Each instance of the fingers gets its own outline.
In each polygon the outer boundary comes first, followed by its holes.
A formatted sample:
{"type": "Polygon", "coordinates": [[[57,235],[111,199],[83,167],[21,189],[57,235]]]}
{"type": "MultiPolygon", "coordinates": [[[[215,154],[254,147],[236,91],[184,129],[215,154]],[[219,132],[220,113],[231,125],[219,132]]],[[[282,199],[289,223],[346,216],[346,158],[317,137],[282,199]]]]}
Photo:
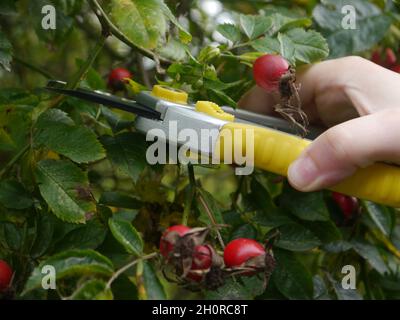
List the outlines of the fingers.
{"type": "Polygon", "coordinates": [[[365,167],[377,161],[400,162],[400,128],[399,124],[400,118],[400,110],[396,109],[390,109],[343,123],[328,130],[314,141],[293,164],[289,167],[288,174],[289,181],[292,186],[301,191],[312,191],[332,186],[354,173],[358,168],[365,167]]]}

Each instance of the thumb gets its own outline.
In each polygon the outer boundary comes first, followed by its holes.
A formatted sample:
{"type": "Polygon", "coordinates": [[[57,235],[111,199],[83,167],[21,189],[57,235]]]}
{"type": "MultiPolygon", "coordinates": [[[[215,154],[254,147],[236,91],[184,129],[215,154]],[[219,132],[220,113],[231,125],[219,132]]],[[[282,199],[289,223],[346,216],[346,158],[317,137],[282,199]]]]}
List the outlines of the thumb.
{"type": "Polygon", "coordinates": [[[292,163],[288,170],[288,176],[290,184],[295,188],[301,191],[312,191],[332,186],[351,175],[359,168],[365,167],[372,164],[377,161],[400,162],[400,129],[399,125],[400,117],[400,113],[399,109],[387,109],[380,112],[345,122],[328,130],[311,143],[296,161],[292,163]]]}

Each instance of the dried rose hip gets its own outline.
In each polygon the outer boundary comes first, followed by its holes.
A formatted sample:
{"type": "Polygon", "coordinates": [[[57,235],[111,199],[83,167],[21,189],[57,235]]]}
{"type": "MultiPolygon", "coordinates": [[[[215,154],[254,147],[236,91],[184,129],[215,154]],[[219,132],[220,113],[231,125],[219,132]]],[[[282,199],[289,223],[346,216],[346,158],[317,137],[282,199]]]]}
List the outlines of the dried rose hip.
{"type": "Polygon", "coordinates": [[[212,252],[210,248],[206,245],[199,245],[194,248],[194,252],[192,258],[192,263],[191,268],[187,276],[189,278],[194,281],[199,282],[203,279],[205,272],[209,270],[212,264],[212,252]]]}
{"type": "Polygon", "coordinates": [[[168,258],[171,252],[173,251],[175,243],[178,238],[183,236],[192,229],[188,227],[183,225],[176,225],[168,228],[163,234],[160,240],[160,252],[164,257],[168,258]]]}

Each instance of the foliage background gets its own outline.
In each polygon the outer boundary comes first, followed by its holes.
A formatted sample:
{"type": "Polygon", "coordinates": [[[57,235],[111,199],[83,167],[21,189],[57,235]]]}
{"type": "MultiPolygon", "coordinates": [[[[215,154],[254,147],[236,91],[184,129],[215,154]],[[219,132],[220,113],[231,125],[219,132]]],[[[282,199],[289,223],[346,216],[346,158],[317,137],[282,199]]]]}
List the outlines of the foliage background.
{"type": "Polygon", "coordinates": [[[362,202],[361,214],[346,221],[327,192],[304,194],[295,191],[278,177],[259,171],[248,177],[236,177],[232,167],[189,167],[178,165],[148,166],[145,161],[145,140],[134,128],[132,115],[73,99],[51,95],[42,89],[49,78],[65,80],[70,88],[81,86],[105,90],[108,71],[122,65],[133,72],[135,82],[130,87],[129,97],[133,97],[139,84],[148,87],[157,82],[187,90],[194,101],[200,98],[235,107],[241,95],[254,85],[251,74],[251,62],[262,53],[280,53],[295,65],[354,54],[369,58],[371,51],[377,47],[399,49],[400,29],[399,10],[392,1],[377,0],[321,1],[235,1],[115,0],[102,2],[77,0],[2,0],[0,7],[0,258],[9,261],[15,271],[10,297],[20,299],[136,299],[196,298],[319,299],[381,299],[400,298],[400,228],[398,211],[368,202],[362,202]],[[273,250],[278,264],[267,290],[263,290],[257,277],[231,279],[220,289],[210,292],[203,290],[193,293],[166,281],[159,272],[161,260],[153,257],[162,231],[170,225],[182,222],[197,226],[225,223],[231,227],[221,231],[224,242],[243,236],[263,241],[278,228],[281,235],[273,250]],[[57,290],[41,290],[41,265],[52,264],[57,268],[57,290]],[[49,32],[41,28],[42,6],[51,2],[57,10],[57,29],[49,32]],[[357,8],[358,30],[342,30],[341,6],[351,4],[357,8]],[[342,266],[352,264],[357,269],[357,290],[342,290],[340,283],[342,266]],[[136,264],[110,283],[113,273],[132,262],[136,264]],[[99,16],[99,5],[105,13],[99,16]]]}

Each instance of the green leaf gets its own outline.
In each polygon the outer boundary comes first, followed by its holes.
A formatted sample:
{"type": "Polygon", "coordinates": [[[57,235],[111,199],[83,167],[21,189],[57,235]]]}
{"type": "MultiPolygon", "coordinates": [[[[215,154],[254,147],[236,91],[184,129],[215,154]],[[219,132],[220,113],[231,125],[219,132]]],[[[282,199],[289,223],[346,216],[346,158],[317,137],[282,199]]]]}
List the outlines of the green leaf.
{"type": "Polygon", "coordinates": [[[85,282],[71,295],[70,299],[73,300],[113,300],[113,295],[111,290],[106,288],[106,284],[103,280],[93,279],[85,282]]]}
{"type": "Polygon", "coordinates": [[[289,211],[294,215],[303,220],[312,221],[328,221],[330,217],[324,200],[323,193],[321,192],[302,193],[286,185],[285,190],[284,190],[280,199],[281,206],[289,211]]]}
{"type": "Polygon", "coordinates": [[[5,180],[0,182],[0,202],[4,207],[12,209],[25,209],[31,207],[33,203],[33,200],[31,196],[23,186],[23,185],[16,181],[12,180],[5,180]]]}
{"type": "Polygon", "coordinates": [[[161,37],[165,34],[167,27],[165,16],[165,8],[161,1],[157,0],[112,0],[110,3],[110,17],[114,24],[134,43],[139,46],[149,49],[153,49],[157,47],[161,37]]]}
{"type": "Polygon", "coordinates": [[[252,42],[251,46],[256,50],[262,52],[266,54],[275,54],[280,53],[281,49],[280,44],[277,38],[274,38],[267,36],[258,39],[252,42]]]}
{"type": "Polygon", "coordinates": [[[14,15],[18,12],[15,11],[17,10],[16,5],[16,0],[2,0],[2,2],[0,6],[0,15],[14,15]]]}
{"type": "Polygon", "coordinates": [[[395,213],[394,214],[393,209],[368,201],[363,201],[363,205],[365,208],[369,216],[378,228],[384,235],[388,237],[391,235],[393,228],[395,222],[393,221],[395,213]]]}
{"type": "Polygon", "coordinates": [[[147,299],[150,300],[165,300],[167,297],[163,287],[153,267],[148,261],[144,261],[143,264],[143,280],[144,286],[146,290],[147,299]]]}
{"type": "Polygon", "coordinates": [[[120,208],[137,209],[141,208],[143,205],[143,203],[135,198],[120,192],[104,192],[101,196],[99,202],[101,204],[120,208]]]}
{"type": "Polygon", "coordinates": [[[214,95],[216,100],[221,104],[222,104],[233,107],[233,108],[237,108],[237,103],[230,97],[222,91],[213,89],[209,89],[209,93],[210,91],[211,95],[214,95]]]}
{"type": "Polygon", "coordinates": [[[382,275],[388,272],[389,271],[378,250],[376,247],[365,242],[357,241],[352,241],[351,243],[355,251],[366,260],[367,260],[370,265],[377,271],[382,275]]]}
{"type": "Polygon", "coordinates": [[[92,275],[111,276],[114,270],[113,264],[108,258],[93,250],[69,250],[53,256],[42,262],[39,266],[34,269],[25,286],[23,294],[28,292],[41,286],[43,277],[42,270],[43,266],[50,265],[54,267],[56,272],[56,280],[57,280],[76,275],[92,275]]]}
{"type": "Polygon", "coordinates": [[[239,238],[245,238],[256,239],[257,237],[257,231],[254,226],[253,226],[250,224],[243,224],[234,230],[231,236],[231,240],[239,238]]]}
{"type": "Polygon", "coordinates": [[[293,223],[285,225],[279,227],[280,235],[275,245],[280,248],[285,249],[292,251],[307,251],[319,246],[321,243],[320,241],[311,231],[296,223],[293,223]]]}
{"type": "Polygon", "coordinates": [[[317,275],[316,274],[313,278],[313,282],[314,294],[313,299],[316,300],[331,300],[331,298],[329,294],[328,289],[324,281],[321,276],[317,275]]]}
{"type": "Polygon", "coordinates": [[[87,163],[93,161],[99,160],[105,157],[105,153],[95,134],[88,128],[73,125],[73,121],[62,111],[57,109],[52,109],[43,113],[38,119],[36,126],[37,131],[35,135],[34,140],[37,145],[44,145],[50,149],[65,156],[78,163],[87,163]]]}
{"type": "Polygon", "coordinates": [[[192,36],[179,22],[169,8],[163,1],[160,1],[161,9],[162,9],[165,16],[178,28],[179,32],[179,37],[181,41],[185,44],[189,43],[192,39],[192,36]]]}
{"type": "Polygon", "coordinates": [[[325,58],[329,55],[329,49],[328,44],[324,38],[321,34],[313,30],[309,30],[307,31],[303,29],[297,28],[289,31],[284,34],[291,40],[294,45],[294,54],[295,60],[305,63],[311,63],[316,62],[325,58]]]}
{"type": "Polygon", "coordinates": [[[86,174],[71,162],[65,160],[61,161],[51,160],[43,160],[38,163],[35,173],[41,194],[55,215],[62,220],[75,223],[85,223],[85,214],[94,212],[95,206],[90,196],[90,192],[86,174]]]}
{"type": "Polygon", "coordinates": [[[263,293],[264,287],[263,280],[257,277],[242,277],[242,284],[238,281],[231,278],[227,279],[224,285],[215,290],[211,290],[206,292],[206,300],[248,300],[253,299],[259,295],[263,293]]]}
{"type": "Polygon", "coordinates": [[[241,14],[239,20],[240,18],[240,25],[242,29],[245,34],[250,40],[255,39],[268,31],[272,26],[273,22],[271,18],[269,17],[262,16],[256,15],[247,15],[241,14]]]}
{"type": "Polygon", "coordinates": [[[291,38],[284,34],[280,33],[279,33],[277,38],[279,42],[280,46],[280,55],[282,56],[292,65],[296,63],[295,54],[295,45],[291,38]]]}
{"type": "Polygon", "coordinates": [[[326,251],[330,253],[341,253],[349,250],[353,247],[351,243],[347,242],[348,241],[338,240],[340,241],[335,241],[324,245],[323,248],[326,251]]]}
{"type": "Polygon", "coordinates": [[[283,295],[289,299],[311,299],[313,296],[313,282],[312,277],[308,269],[306,269],[293,253],[286,251],[277,249],[273,251],[277,262],[277,266],[273,273],[272,278],[277,288],[283,295]]]}
{"type": "Polygon", "coordinates": [[[8,222],[1,222],[0,225],[0,233],[4,236],[0,237],[5,239],[5,243],[7,247],[14,251],[19,251],[23,243],[23,234],[25,230],[22,228],[17,227],[15,224],[8,222]]]}
{"type": "Polygon", "coordinates": [[[332,58],[344,56],[351,54],[355,54],[371,48],[376,44],[384,37],[390,26],[391,20],[389,16],[382,13],[378,7],[368,1],[358,0],[326,0],[314,8],[313,17],[321,29],[321,31],[327,39],[331,51],[329,56],[332,58]],[[356,29],[344,29],[342,26],[342,21],[345,16],[342,12],[343,5],[349,5],[354,7],[356,11],[356,29]]]}
{"type": "Polygon", "coordinates": [[[3,32],[0,31],[0,66],[1,66],[6,70],[10,72],[11,70],[11,64],[12,56],[13,52],[11,43],[10,43],[6,37],[3,32]]]}
{"type": "Polygon", "coordinates": [[[239,42],[241,39],[241,34],[240,30],[236,25],[228,23],[223,23],[225,24],[222,24],[217,27],[217,31],[223,36],[234,43],[239,42]]]}
{"type": "Polygon", "coordinates": [[[174,61],[183,61],[186,57],[186,53],[187,47],[179,41],[171,37],[170,37],[167,42],[167,43],[162,46],[158,50],[159,54],[164,57],[170,59],[174,61]]]}
{"type": "Polygon", "coordinates": [[[125,174],[129,175],[135,182],[140,174],[144,169],[146,164],[146,146],[145,137],[138,133],[125,132],[127,133],[122,133],[113,137],[109,136],[102,136],[101,141],[106,149],[107,155],[113,165],[119,170],[125,174]]]}
{"type": "Polygon", "coordinates": [[[96,249],[104,240],[107,233],[107,229],[98,221],[93,219],[84,225],[82,225],[66,234],[64,238],[57,245],[55,251],[61,251],[73,249],[96,249]]]}
{"type": "Polygon", "coordinates": [[[127,252],[131,253],[137,256],[141,256],[142,254],[144,244],[142,239],[140,235],[136,229],[132,225],[132,224],[127,221],[114,219],[110,218],[109,221],[109,226],[112,233],[115,238],[119,242],[123,245],[127,252]]]}
{"type": "Polygon", "coordinates": [[[328,273],[326,273],[328,278],[332,285],[337,296],[338,300],[362,300],[362,298],[358,292],[356,291],[358,290],[350,289],[344,289],[342,285],[337,281],[328,273]]]}
{"type": "Polygon", "coordinates": [[[31,249],[30,255],[35,258],[41,257],[45,253],[52,243],[52,240],[54,232],[54,216],[48,213],[42,213],[37,221],[36,234],[36,238],[31,249]]]}
{"type": "Polygon", "coordinates": [[[328,243],[338,241],[342,239],[342,235],[340,231],[333,221],[329,220],[330,221],[319,221],[307,222],[303,222],[303,225],[310,230],[319,238],[322,243],[328,243]]]}

